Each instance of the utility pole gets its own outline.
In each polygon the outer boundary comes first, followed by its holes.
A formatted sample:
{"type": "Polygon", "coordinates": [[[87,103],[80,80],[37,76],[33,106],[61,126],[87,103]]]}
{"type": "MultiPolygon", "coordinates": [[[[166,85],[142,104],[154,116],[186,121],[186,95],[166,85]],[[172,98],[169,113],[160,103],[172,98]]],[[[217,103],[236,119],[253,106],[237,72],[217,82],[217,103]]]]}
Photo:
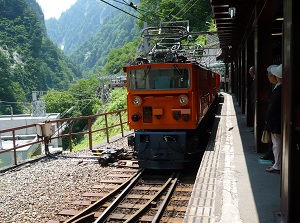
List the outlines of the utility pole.
{"type": "Polygon", "coordinates": [[[42,96],[44,93],[44,91],[33,91],[32,94],[32,116],[37,117],[45,117],[46,115],[46,105],[44,99],[38,100],[38,96],[42,96]]]}
{"type": "Polygon", "coordinates": [[[1,137],[1,133],[0,135],[0,151],[3,150],[2,142],[1,137]]]}

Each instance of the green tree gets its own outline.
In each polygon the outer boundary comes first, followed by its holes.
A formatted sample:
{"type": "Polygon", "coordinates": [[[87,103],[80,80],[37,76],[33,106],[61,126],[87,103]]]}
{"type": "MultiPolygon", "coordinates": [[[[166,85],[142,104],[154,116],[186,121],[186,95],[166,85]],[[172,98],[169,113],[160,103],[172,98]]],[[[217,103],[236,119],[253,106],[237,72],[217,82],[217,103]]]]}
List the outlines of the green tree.
{"type": "Polygon", "coordinates": [[[105,73],[109,74],[118,73],[123,73],[123,72],[122,68],[127,64],[129,60],[136,57],[136,51],[138,44],[140,40],[136,40],[135,42],[130,42],[121,47],[120,48],[111,50],[108,56],[108,60],[105,66],[104,65],[105,73]]]}
{"type": "MultiPolygon", "coordinates": [[[[67,90],[62,91],[54,90],[50,90],[43,96],[46,103],[46,109],[47,113],[65,113],[69,110],[74,106],[74,99],[71,93],[67,90]]],[[[69,113],[68,118],[70,115],[69,113]]]]}
{"type": "MultiPolygon", "coordinates": [[[[78,67],[69,59],[46,37],[45,27],[42,12],[35,0],[0,0],[0,48],[2,64],[5,60],[8,68],[1,67],[1,79],[6,81],[0,90],[3,92],[2,97],[10,92],[15,93],[7,98],[16,104],[23,103],[31,100],[31,92],[36,90],[41,91],[46,91],[51,88],[62,89],[68,89],[71,83],[79,78],[81,78],[82,74],[78,67]]],[[[14,111],[22,112],[22,106],[15,105],[14,111]]]]}
{"type": "Polygon", "coordinates": [[[123,109],[127,107],[127,103],[126,99],[127,93],[127,89],[125,88],[115,88],[110,94],[110,102],[105,108],[105,112],[109,112],[123,109]]]}
{"type": "Polygon", "coordinates": [[[142,19],[138,21],[139,28],[143,28],[143,22],[146,21],[148,22],[148,26],[158,26],[162,22],[178,21],[187,20],[189,21],[191,29],[190,31],[205,31],[209,29],[206,25],[206,22],[211,20],[212,16],[212,12],[211,7],[210,0],[200,0],[196,3],[188,0],[177,1],[179,0],[144,0],[139,4],[138,9],[141,13],[140,18],[142,19]]]}
{"type": "Polygon", "coordinates": [[[20,101],[25,101],[24,94],[24,92],[18,83],[12,81],[11,76],[12,78],[12,71],[10,67],[10,64],[6,55],[1,51],[0,52],[0,114],[7,115],[11,113],[10,107],[12,108],[14,113],[16,114],[20,114],[23,108],[22,104],[15,103],[13,102],[20,101]]]}

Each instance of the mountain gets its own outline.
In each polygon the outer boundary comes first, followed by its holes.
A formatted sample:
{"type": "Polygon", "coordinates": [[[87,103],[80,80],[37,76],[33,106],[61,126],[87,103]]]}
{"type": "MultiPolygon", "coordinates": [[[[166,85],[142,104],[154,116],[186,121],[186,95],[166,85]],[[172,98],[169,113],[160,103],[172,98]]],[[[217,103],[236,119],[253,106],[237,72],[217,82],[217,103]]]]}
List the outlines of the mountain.
{"type": "Polygon", "coordinates": [[[126,43],[131,42],[135,40],[139,37],[140,31],[135,22],[134,18],[128,16],[121,13],[118,13],[104,25],[100,27],[99,31],[87,41],[80,46],[77,50],[73,52],[70,56],[74,62],[76,62],[81,68],[83,72],[89,71],[91,70],[95,72],[99,71],[100,67],[104,66],[107,62],[107,58],[111,50],[121,47],[126,43]]]}
{"type": "MultiPolygon", "coordinates": [[[[136,24],[136,18],[128,14],[136,15],[137,14],[134,9],[124,2],[120,4],[121,1],[105,1],[110,4],[95,0],[77,0],[77,2],[71,6],[71,8],[64,12],[58,20],[54,18],[45,21],[49,38],[69,56],[81,69],[85,73],[91,73],[99,71],[106,63],[109,52],[113,49],[121,47],[127,43],[135,40],[139,37],[140,31],[136,24]]],[[[133,1],[133,4],[138,4],[139,1],[133,1]]]]}
{"type": "Polygon", "coordinates": [[[35,0],[2,0],[0,3],[0,114],[6,114],[11,106],[16,114],[21,113],[25,111],[26,107],[24,107],[25,102],[31,101],[31,97],[32,91],[46,91],[49,89],[65,89],[69,88],[70,84],[82,76],[80,69],[68,58],[63,53],[56,45],[52,43],[46,35],[46,30],[44,22],[44,17],[41,9],[35,0]]]}
{"type": "MultiPolygon", "coordinates": [[[[123,10],[129,11],[133,12],[130,7],[123,4],[116,4],[117,1],[107,1],[109,4],[103,2],[98,0],[77,0],[77,2],[70,7],[67,11],[62,13],[61,17],[59,19],[51,18],[45,21],[49,38],[55,43],[68,55],[72,54],[78,47],[88,40],[99,31],[99,29],[110,21],[114,21],[111,23],[116,23],[114,16],[121,14],[126,15],[127,18],[131,16],[125,13],[112,6],[115,6],[123,10]]],[[[137,0],[135,4],[139,3],[137,0]]]]}
{"type": "Polygon", "coordinates": [[[64,12],[58,20],[54,18],[49,19],[45,21],[49,38],[55,43],[68,55],[78,48],[78,46],[87,40],[97,32],[101,25],[105,23],[108,19],[112,17],[113,9],[112,7],[102,2],[95,0],[77,0],[77,2],[71,6],[71,8],[64,12]]]}

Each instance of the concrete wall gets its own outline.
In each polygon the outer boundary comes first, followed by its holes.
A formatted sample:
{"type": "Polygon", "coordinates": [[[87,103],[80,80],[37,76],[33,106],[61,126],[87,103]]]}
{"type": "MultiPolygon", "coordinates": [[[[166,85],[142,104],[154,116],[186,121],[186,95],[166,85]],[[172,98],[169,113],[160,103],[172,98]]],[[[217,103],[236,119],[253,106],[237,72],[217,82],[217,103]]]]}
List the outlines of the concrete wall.
{"type": "MultiPolygon", "coordinates": [[[[58,113],[55,113],[51,114],[47,114],[47,116],[43,117],[34,117],[28,114],[20,115],[12,115],[14,116],[8,115],[0,116],[0,130],[4,130],[12,128],[34,124],[48,120],[55,120],[60,119],[60,114],[58,113]]],[[[36,128],[34,127],[32,128],[25,128],[21,130],[16,131],[16,134],[23,135],[29,135],[36,134],[36,128]]],[[[13,133],[10,132],[1,134],[1,136],[9,136],[13,133]]]]}
{"type": "MultiPolygon", "coordinates": [[[[60,119],[60,113],[54,113],[52,114],[48,114],[44,117],[34,117],[30,115],[10,115],[0,116],[0,130],[4,130],[23,126],[40,123],[49,120],[55,120],[60,119]]],[[[40,143],[39,143],[23,147],[17,150],[17,163],[30,159],[34,156],[42,154],[44,151],[44,145],[40,143]]],[[[15,140],[16,145],[20,145],[25,144],[32,142],[37,141],[37,131],[36,127],[22,129],[15,132],[16,142],[15,140]]],[[[8,152],[2,153],[0,155],[0,168],[8,167],[14,165],[14,154],[13,150],[8,152]]],[[[3,150],[5,150],[13,148],[13,141],[12,132],[8,132],[0,134],[0,142],[3,150]]],[[[61,146],[61,139],[53,139],[49,145],[49,147],[57,148],[61,146]]],[[[56,122],[54,127],[57,128],[56,122]]]]}

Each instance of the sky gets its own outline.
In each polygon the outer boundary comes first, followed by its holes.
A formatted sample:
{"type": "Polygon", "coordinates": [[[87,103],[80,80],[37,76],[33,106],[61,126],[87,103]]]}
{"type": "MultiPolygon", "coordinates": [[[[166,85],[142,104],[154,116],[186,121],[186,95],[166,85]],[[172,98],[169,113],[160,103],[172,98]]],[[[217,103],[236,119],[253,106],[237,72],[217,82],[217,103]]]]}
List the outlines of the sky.
{"type": "Polygon", "coordinates": [[[65,11],[71,7],[77,0],[35,0],[38,2],[42,9],[44,14],[45,19],[50,19],[48,18],[54,17],[57,19],[60,17],[61,13],[65,11]]]}

